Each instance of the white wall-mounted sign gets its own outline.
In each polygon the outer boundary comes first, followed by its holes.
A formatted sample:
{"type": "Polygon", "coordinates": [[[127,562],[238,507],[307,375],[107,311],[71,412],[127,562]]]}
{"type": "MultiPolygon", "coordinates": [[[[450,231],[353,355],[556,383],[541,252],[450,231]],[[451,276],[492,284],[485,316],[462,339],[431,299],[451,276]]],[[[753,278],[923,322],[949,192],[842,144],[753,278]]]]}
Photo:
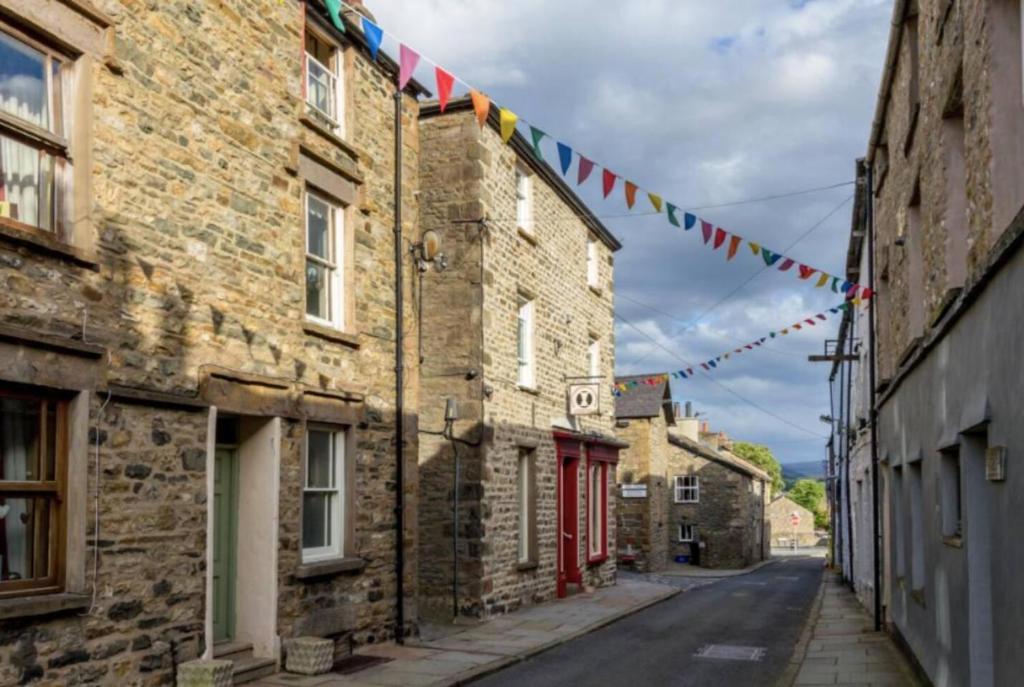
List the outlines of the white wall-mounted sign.
{"type": "Polygon", "coordinates": [[[569,388],[569,412],[570,416],[578,416],[598,414],[599,410],[600,387],[600,383],[583,383],[579,384],[572,384],[569,388]]]}
{"type": "Polygon", "coordinates": [[[647,498],[647,484],[621,484],[621,494],[622,498],[647,498]]]}

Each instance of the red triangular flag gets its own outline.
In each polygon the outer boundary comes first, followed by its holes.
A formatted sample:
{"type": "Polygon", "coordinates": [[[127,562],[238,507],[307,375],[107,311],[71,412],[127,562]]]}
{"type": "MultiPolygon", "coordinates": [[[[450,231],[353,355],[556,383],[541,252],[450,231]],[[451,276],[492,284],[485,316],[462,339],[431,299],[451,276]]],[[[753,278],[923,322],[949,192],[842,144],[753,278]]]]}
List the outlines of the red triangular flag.
{"type": "Polygon", "coordinates": [[[625,183],[625,195],[628,209],[632,209],[635,203],[638,187],[633,183],[627,180],[625,183]]]}
{"type": "Polygon", "coordinates": [[[470,94],[478,122],[481,128],[485,125],[488,115],[490,107],[490,99],[483,94],[475,90],[471,90],[470,94]]]}
{"type": "Polygon", "coordinates": [[[728,249],[727,260],[731,260],[735,255],[739,246],[742,242],[742,238],[734,235],[730,237],[730,244],[728,249]]]}
{"type": "Polygon", "coordinates": [[[713,225],[701,219],[701,224],[703,236],[706,245],[711,239],[713,229],[713,225]]]}
{"type": "Polygon", "coordinates": [[[799,274],[800,278],[805,280],[811,277],[816,271],[816,269],[803,264],[799,264],[799,274]]]}
{"type": "Polygon", "coordinates": [[[723,244],[727,235],[729,235],[723,229],[717,228],[715,233],[715,237],[713,247],[716,250],[720,248],[723,244]]]}
{"type": "Polygon", "coordinates": [[[617,175],[607,169],[603,169],[603,192],[604,198],[607,198],[613,189],[617,178],[617,175]]]}
{"type": "Polygon", "coordinates": [[[594,162],[580,155],[578,170],[578,184],[583,184],[589,176],[594,166],[594,162]]]}
{"type": "Polygon", "coordinates": [[[454,76],[442,68],[438,66],[435,70],[439,104],[441,112],[444,112],[450,98],[454,83],[454,76]]]}

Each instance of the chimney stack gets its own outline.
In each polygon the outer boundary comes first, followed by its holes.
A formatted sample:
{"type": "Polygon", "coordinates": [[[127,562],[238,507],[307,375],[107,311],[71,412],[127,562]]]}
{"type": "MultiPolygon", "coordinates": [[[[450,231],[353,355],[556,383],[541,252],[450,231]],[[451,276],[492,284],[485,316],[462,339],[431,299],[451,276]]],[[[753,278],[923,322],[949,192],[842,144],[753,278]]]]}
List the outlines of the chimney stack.
{"type": "Polygon", "coordinates": [[[693,410],[691,401],[687,401],[685,404],[685,417],[689,418],[693,417],[693,410]]]}

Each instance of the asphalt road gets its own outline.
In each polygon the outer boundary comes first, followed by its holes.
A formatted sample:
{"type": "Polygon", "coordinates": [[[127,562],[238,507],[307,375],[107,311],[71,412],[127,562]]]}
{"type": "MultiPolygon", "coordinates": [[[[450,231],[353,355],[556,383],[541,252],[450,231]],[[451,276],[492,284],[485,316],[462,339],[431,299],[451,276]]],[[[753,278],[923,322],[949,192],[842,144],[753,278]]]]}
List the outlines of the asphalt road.
{"type": "Polygon", "coordinates": [[[747,575],[727,578],[686,592],[594,632],[491,675],[474,684],[483,687],[574,687],[578,685],[641,687],[681,686],[690,687],[738,687],[773,686],[786,668],[805,623],[823,574],[822,558],[787,558],[773,563],[747,575]],[[712,644],[763,648],[763,657],[757,661],[696,657],[697,650],[712,644]]]}

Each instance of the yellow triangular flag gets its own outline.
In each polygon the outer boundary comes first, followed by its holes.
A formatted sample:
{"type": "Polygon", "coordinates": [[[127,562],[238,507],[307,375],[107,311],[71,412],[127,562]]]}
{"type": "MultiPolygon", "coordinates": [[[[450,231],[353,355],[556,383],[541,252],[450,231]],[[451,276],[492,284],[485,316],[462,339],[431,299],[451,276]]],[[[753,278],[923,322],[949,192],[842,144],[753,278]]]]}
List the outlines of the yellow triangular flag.
{"type": "Polygon", "coordinates": [[[816,284],[816,288],[821,288],[825,286],[829,281],[831,277],[826,273],[822,273],[817,283],[816,284]]]}
{"type": "Polygon", "coordinates": [[[503,107],[500,111],[500,128],[503,141],[507,143],[515,132],[518,115],[503,107]]]}
{"type": "Polygon", "coordinates": [[[761,252],[761,248],[759,244],[752,242],[748,241],[748,245],[752,252],[754,256],[759,256],[761,252]]]}
{"type": "Polygon", "coordinates": [[[652,193],[648,193],[649,198],[652,205],[659,214],[662,210],[663,204],[663,200],[659,195],[652,193]]]}

